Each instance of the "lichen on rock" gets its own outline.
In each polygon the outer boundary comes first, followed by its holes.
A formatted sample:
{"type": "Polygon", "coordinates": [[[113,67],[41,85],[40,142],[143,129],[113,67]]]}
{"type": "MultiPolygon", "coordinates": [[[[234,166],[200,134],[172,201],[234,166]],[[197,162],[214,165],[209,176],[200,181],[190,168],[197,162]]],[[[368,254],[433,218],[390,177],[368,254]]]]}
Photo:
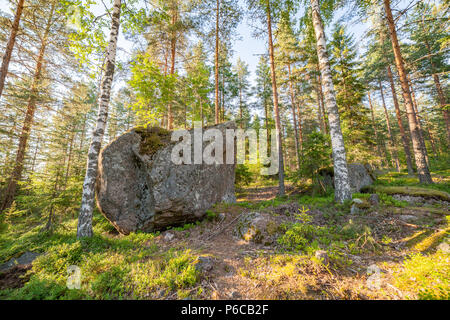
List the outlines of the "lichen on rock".
{"type": "MultiPolygon", "coordinates": [[[[142,231],[149,232],[196,221],[204,217],[206,210],[210,209],[215,203],[236,201],[234,190],[235,164],[176,164],[172,162],[172,150],[176,143],[171,141],[171,132],[161,128],[153,127],[137,127],[123,134],[104,148],[100,153],[96,192],[97,205],[102,213],[115,227],[120,233],[127,234],[131,232],[142,231]]],[[[234,122],[226,122],[213,127],[222,131],[224,138],[227,129],[236,129],[234,122]]],[[[224,146],[223,150],[225,158],[226,149],[224,146]]],[[[203,142],[202,151],[206,147],[203,142]]],[[[193,129],[189,133],[193,136],[193,129]]]]}

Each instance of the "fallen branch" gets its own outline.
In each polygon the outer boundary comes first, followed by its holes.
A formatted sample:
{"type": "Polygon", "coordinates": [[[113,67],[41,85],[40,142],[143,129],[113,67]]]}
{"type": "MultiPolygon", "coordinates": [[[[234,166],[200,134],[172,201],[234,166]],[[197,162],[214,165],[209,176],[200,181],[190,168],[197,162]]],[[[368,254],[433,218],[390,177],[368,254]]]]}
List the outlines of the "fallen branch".
{"type": "Polygon", "coordinates": [[[241,213],[226,225],[218,230],[218,231],[214,233],[214,232],[207,237],[204,241],[207,241],[214,237],[218,235],[226,229],[242,216],[242,213],[241,213]]]}

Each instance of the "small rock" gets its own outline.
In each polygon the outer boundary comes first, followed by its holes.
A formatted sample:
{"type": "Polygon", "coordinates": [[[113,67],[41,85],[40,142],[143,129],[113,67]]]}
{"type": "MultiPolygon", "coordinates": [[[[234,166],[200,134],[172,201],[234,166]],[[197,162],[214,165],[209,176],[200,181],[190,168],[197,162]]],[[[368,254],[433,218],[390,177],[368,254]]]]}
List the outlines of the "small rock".
{"type": "Polygon", "coordinates": [[[367,270],[367,274],[370,275],[375,274],[379,274],[381,273],[381,269],[375,264],[371,264],[373,265],[368,266],[367,270]]]}
{"type": "Polygon", "coordinates": [[[199,256],[195,264],[195,269],[200,272],[208,272],[212,270],[213,268],[214,262],[212,258],[208,256],[199,256]]]}
{"type": "Polygon", "coordinates": [[[358,214],[362,212],[362,210],[358,208],[359,207],[355,204],[354,203],[351,207],[350,212],[352,214],[358,214]]]}
{"type": "Polygon", "coordinates": [[[169,241],[173,240],[175,236],[173,236],[175,235],[169,232],[167,232],[166,234],[165,232],[164,239],[165,241],[169,241]]]}
{"type": "Polygon", "coordinates": [[[317,250],[315,253],[315,257],[319,260],[325,265],[328,265],[329,262],[329,258],[327,252],[323,250],[317,250]]]}
{"type": "Polygon", "coordinates": [[[413,215],[403,215],[399,216],[399,219],[406,222],[412,222],[418,219],[418,217],[413,215]]]}
{"type": "Polygon", "coordinates": [[[30,264],[40,255],[39,253],[29,252],[25,252],[18,258],[13,258],[1,265],[0,266],[0,272],[4,272],[7,271],[17,265],[26,265],[30,264]]]}
{"type": "Polygon", "coordinates": [[[369,203],[374,206],[378,206],[380,201],[379,195],[377,194],[371,194],[369,198],[369,203]]]}
{"type": "Polygon", "coordinates": [[[239,292],[235,291],[233,291],[232,293],[231,291],[230,297],[233,299],[237,299],[241,298],[241,294],[239,292]]]}
{"type": "Polygon", "coordinates": [[[450,245],[446,242],[444,242],[442,243],[437,246],[437,250],[439,250],[443,252],[444,253],[449,254],[450,252],[450,245]]]}

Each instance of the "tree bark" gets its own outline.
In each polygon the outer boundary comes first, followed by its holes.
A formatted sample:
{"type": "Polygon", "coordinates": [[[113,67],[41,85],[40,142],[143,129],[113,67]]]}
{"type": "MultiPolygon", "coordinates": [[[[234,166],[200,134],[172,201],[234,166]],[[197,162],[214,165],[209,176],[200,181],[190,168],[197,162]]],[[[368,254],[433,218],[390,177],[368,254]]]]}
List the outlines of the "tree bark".
{"type": "Polygon", "coordinates": [[[279,189],[278,194],[282,197],[285,193],[284,178],[284,171],[283,150],[282,146],[281,125],[279,109],[276,76],[275,64],[273,43],[272,36],[272,30],[271,11],[270,4],[269,0],[266,0],[267,19],[268,37],[269,50],[271,73],[273,94],[273,98],[275,118],[276,132],[278,145],[279,169],[278,175],[279,179],[279,189]]]}
{"type": "Polygon", "coordinates": [[[5,81],[8,71],[8,69],[12,53],[15,43],[16,37],[19,27],[19,25],[24,5],[24,0],[19,0],[11,30],[10,36],[8,40],[0,69],[0,99],[4,88],[5,81]]]}
{"type": "Polygon", "coordinates": [[[382,85],[381,80],[379,80],[379,84],[382,101],[383,106],[385,115],[386,123],[388,131],[391,150],[396,168],[397,172],[400,172],[400,164],[397,152],[396,147],[395,139],[392,133],[389,116],[385,102],[384,94],[382,85]]]}
{"type": "Polygon", "coordinates": [[[312,16],[316,40],[318,58],[324,89],[325,104],[327,109],[332,148],[334,169],[335,193],[335,201],[342,202],[352,198],[349,181],[345,146],[340,124],[340,120],[331,73],[330,64],[326,47],[324,28],[321,20],[318,0],[311,0],[312,16]]]}
{"type": "Polygon", "coordinates": [[[216,3],[216,20],[215,41],[215,124],[218,124],[220,122],[219,119],[219,25],[220,9],[220,5],[219,0],[217,0],[216,3]]]}
{"type": "Polygon", "coordinates": [[[21,179],[23,168],[25,153],[28,143],[28,141],[33,123],[37,100],[39,83],[41,79],[44,57],[48,43],[48,38],[53,21],[53,18],[56,4],[52,3],[46,25],[38,55],[33,80],[31,85],[30,94],[27,105],[27,109],[21,133],[19,139],[19,144],[16,156],[15,165],[8,182],[0,212],[10,207],[14,199],[17,188],[18,181],[21,179]]]}
{"type": "Polygon", "coordinates": [[[415,95],[411,80],[409,76],[409,74],[407,78],[411,91],[411,95],[414,113],[415,115],[419,130],[421,146],[424,151],[426,162],[429,168],[430,164],[428,154],[428,150],[427,150],[424,138],[424,133],[421,121],[420,115],[418,111],[417,102],[415,98],[415,95]]]}
{"type": "Polygon", "coordinates": [[[117,44],[120,24],[121,4],[121,0],[114,0],[111,25],[109,45],[106,54],[106,61],[104,74],[100,89],[100,93],[98,107],[98,116],[95,130],[94,130],[88,154],[86,175],[85,175],[81,205],[78,222],[77,234],[77,238],[88,237],[93,236],[92,223],[95,195],[95,185],[98,167],[98,158],[107,120],[111,88],[114,75],[117,44]]]}
{"type": "Polygon", "coordinates": [[[419,129],[415,115],[412,102],[410,91],[407,80],[407,75],[401,53],[394,21],[391,10],[390,4],[390,0],[383,0],[384,2],[385,11],[390,33],[397,69],[399,76],[406,108],[407,115],[410,128],[415,160],[418,173],[419,182],[428,184],[433,183],[425,157],[425,153],[423,149],[423,145],[420,140],[420,136],[419,129]]]}
{"type": "Polygon", "coordinates": [[[300,158],[300,153],[299,140],[297,126],[297,122],[295,106],[296,106],[295,100],[295,96],[292,83],[291,74],[291,66],[289,62],[288,64],[288,70],[289,84],[289,88],[291,100],[291,108],[293,120],[294,135],[295,141],[295,148],[297,163],[297,167],[299,171],[301,163],[300,158]]]}
{"type": "MultiPolygon", "coordinates": [[[[174,29],[172,33],[170,42],[171,46],[171,60],[170,75],[174,75],[175,71],[176,55],[176,44],[177,40],[176,36],[176,32],[174,29]]],[[[172,101],[172,96],[168,104],[167,121],[167,129],[172,131],[173,127],[173,122],[172,101]]],[[[174,28],[178,18],[178,10],[176,7],[172,8],[172,27],[174,28]]]]}
{"type": "Polygon", "coordinates": [[[450,116],[446,106],[447,106],[446,97],[443,92],[439,77],[436,71],[435,65],[433,61],[432,56],[431,48],[428,41],[425,36],[424,42],[428,52],[431,69],[432,74],[436,89],[438,96],[439,103],[441,107],[445,124],[446,124],[447,138],[447,143],[450,144],[450,116]]]}

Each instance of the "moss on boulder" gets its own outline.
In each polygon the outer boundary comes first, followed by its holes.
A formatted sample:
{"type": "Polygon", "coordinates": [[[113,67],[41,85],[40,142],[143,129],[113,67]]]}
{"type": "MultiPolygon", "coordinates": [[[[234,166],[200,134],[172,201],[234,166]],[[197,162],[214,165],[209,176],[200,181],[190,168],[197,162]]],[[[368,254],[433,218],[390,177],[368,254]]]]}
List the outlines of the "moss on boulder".
{"type": "Polygon", "coordinates": [[[171,132],[165,129],[158,127],[137,127],[133,130],[142,137],[140,145],[140,154],[151,155],[155,154],[158,150],[167,145],[171,142],[171,132]]]}
{"type": "Polygon", "coordinates": [[[362,189],[361,192],[368,193],[374,193],[372,192],[382,193],[390,195],[406,195],[416,197],[420,197],[432,199],[436,199],[450,202],[450,195],[446,192],[438,190],[423,188],[419,187],[403,186],[367,186],[362,189]]]}

